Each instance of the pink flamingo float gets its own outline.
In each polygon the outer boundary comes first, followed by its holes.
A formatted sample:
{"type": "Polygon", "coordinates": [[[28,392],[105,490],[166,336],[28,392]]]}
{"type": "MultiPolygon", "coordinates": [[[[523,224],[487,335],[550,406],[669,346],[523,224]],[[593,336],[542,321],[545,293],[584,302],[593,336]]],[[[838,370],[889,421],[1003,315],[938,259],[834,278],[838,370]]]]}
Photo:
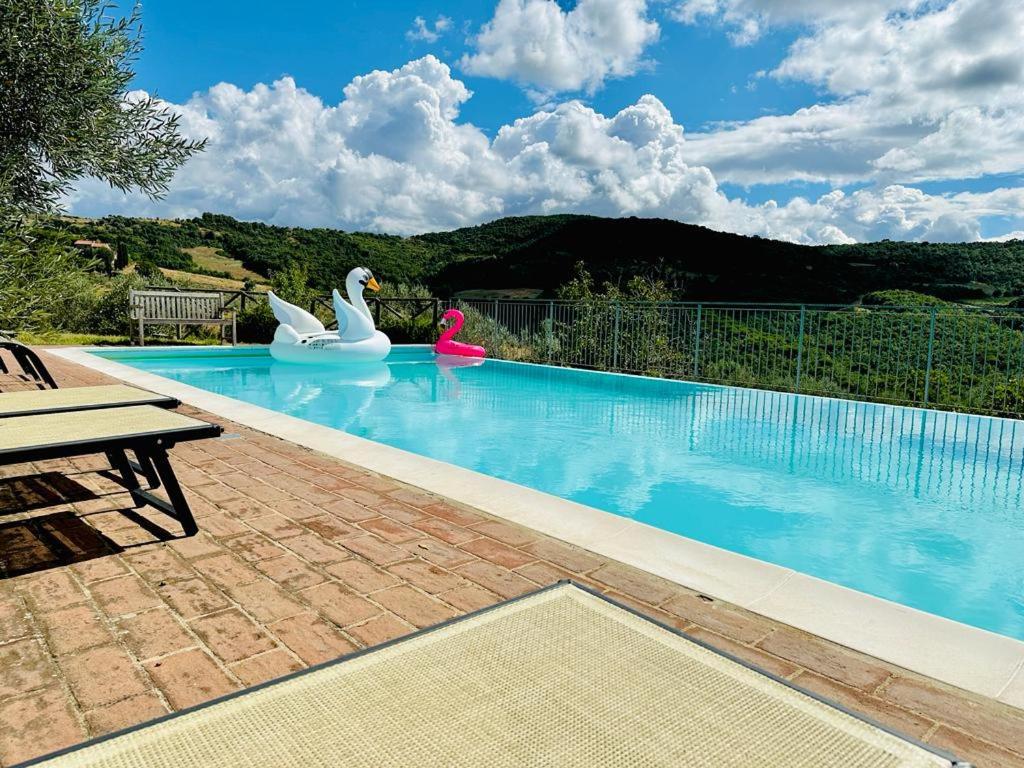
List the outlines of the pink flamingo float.
{"type": "Polygon", "coordinates": [[[453,338],[463,326],[465,319],[463,313],[456,309],[449,309],[444,314],[441,321],[441,325],[445,329],[434,346],[435,353],[441,355],[449,355],[465,357],[484,358],[487,353],[483,347],[454,341],[453,338]],[[448,326],[448,321],[452,321],[452,325],[448,326]]]}

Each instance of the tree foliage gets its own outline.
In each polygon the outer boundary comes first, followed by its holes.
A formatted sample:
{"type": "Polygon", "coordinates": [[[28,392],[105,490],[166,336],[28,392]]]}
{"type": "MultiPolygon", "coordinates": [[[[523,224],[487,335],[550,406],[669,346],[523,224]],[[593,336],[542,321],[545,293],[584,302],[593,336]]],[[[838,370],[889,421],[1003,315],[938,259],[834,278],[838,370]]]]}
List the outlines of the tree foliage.
{"type": "Polygon", "coordinates": [[[610,287],[637,299],[656,300],[635,293],[653,287],[678,300],[763,301],[850,303],[873,291],[912,290],[954,301],[1024,294],[1024,241],[968,243],[913,243],[886,241],[845,246],[808,246],[724,233],[672,221],[648,219],[613,219],[568,215],[506,218],[476,227],[409,237],[267,225],[237,220],[222,214],[205,214],[198,218],[168,222],[120,217],[74,222],[65,226],[78,237],[126,243],[134,258],[147,258],[164,267],[202,272],[183,249],[206,246],[266,277],[294,262],[305,264],[311,286],[320,292],[341,285],[352,266],[367,265],[385,283],[425,284],[441,297],[466,289],[532,288],[551,298],[574,279],[576,265],[582,261],[601,292],[610,287]]]}
{"type": "Polygon", "coordinates": [[[101,178],[120,191],[137,189],[152,197],[162,196],[175,170],[205,143],[188,139],[181,134],[178,116],[153,96],[127,92],[134,73],[131,67],[141,48],[139,6],[126,16],[116,16],[112,6],[95,0],[0,0],[0,210],[7,214],[31,214],[53,210],[74,180],[86,176],[101,178]]]}
{"type": "Polygon", "coordinates": [[[10,234],[0,238],[0,330],[33,330],[53,327],[61,321],[61,314],[66,312],[85,282],[85,267],[80,256],[56,242],[36,241],[28,235],[10,234]]]}

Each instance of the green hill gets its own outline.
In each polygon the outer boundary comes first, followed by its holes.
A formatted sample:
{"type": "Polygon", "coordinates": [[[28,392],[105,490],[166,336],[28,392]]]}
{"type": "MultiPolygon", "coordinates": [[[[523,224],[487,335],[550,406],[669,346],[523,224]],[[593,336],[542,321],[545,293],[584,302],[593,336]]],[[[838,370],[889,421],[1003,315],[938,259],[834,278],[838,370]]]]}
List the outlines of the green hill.
{"type": "Polygon", "coordinates": [[[349,268],[364,264],[389,283],[423,283],[442,295],[464,290],[531,289],[551,295],[570,275],[576,262],[582,261],[597,280],[623,283],[634,275],[664,281],[679,299],[770,301],[849,302],[877,290],[913,290],[954,300],[1024,295],[1024,240],[1005,243],[934,244],[885,241],[845,246],[807,246],[719,232],[670,220],[561,215],[505,218],[475,227],[408,237],[352,232],[323,228],[305,229],[239,221],[226,215],[206,213],[196,219],[169,221],[112,216],[96,220],[65,218],[50,223],[61,237],[126,243],[132,259],[150,261],[162,267],[226,277],[243,273],[265,277],[292,261],[305,263],[314,287],[325,289],[341,284],[349,268]]]}

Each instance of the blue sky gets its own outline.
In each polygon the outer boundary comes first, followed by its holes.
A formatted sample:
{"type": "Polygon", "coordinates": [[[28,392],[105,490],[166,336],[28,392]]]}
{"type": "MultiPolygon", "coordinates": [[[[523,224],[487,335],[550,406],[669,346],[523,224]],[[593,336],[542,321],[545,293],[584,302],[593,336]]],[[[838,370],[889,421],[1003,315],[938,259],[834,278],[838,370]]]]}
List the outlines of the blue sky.
{"type": "MultiPolygon", "coordinates": [[[[174,3],[145,5],[145,53],[139,63],[136,86],[178,103],[222,80],[246,88],[291,74],[302,87],[331,104],[341,98],[341,88],[356,76],[377,69],[392,70],[426,53],[433,53],[443,60],[456,61],[467,50],[466,37],[492,16],[494,0],[454,2],[310,2],[301,13],[283,13],[281,4],[258,0],[247,3],[243,14],[233,5],[179,0],[174,3]],[[441,13],[453,20],[453,31],[434,42],[406,39],[415,17],[433,20],[441,13]]],[[[613,80],[587,100],[605,114],[616,112],[645,93],[656,93],[678,121],[691,130],[715,122],[748,119],[771,113],[786,113],[819,100],[812,85],[763,81],[753,90],[746,87],[758,71],[772,69],[797,34],[793,29],[774,31],[750,46],[731,47],[721,27],[679,25],[664,28],[658,42],[646,50],[652,66],[630,77],[613,80]]],[[[515,83],[464,74],[461,78],[475,94],[462,111],[464,117],[490,133],[532,109],[531,101],[515,83]]]]}
{"type": "Polygon", "coordinates": [[[208,151],[181,170],[164,202],[119,195],[87,181],[68,201],[73,212],[188,216],[208,209],[283,224],[321,225],[408,233],[471,224],[505,215],[566,211],[668,217],[729,230],[805,242],[849,242],[874,238],[964,240],[1011,235],[1024,228],[1024,133],[1024,49],[1017,33],[1024,20],[1020,0],[679,0],[499,0],[303,3],[300,11],[260,0],[240,5],[181,0],[144,6],[145,47],[133,87],[157,94],[182,114],[187,133],[210,138],[208,151]]]}

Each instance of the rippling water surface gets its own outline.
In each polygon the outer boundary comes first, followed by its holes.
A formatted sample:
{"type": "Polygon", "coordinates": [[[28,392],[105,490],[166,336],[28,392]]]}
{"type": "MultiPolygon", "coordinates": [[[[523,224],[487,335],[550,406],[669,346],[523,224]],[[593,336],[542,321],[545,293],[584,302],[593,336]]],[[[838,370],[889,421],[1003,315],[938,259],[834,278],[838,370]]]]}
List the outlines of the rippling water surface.
{"type": "Polygon", "coordinates": [[[175,380],[527,486],[992,631],[1024,639],[1024,422],[733,388],[709,386],[493,361],[470,367],[445,362],[421,351],[398,348],[387,362],[344,368],[276,364],[264,350],[133,351],[101,353],[107,357],[175,380]]]}

